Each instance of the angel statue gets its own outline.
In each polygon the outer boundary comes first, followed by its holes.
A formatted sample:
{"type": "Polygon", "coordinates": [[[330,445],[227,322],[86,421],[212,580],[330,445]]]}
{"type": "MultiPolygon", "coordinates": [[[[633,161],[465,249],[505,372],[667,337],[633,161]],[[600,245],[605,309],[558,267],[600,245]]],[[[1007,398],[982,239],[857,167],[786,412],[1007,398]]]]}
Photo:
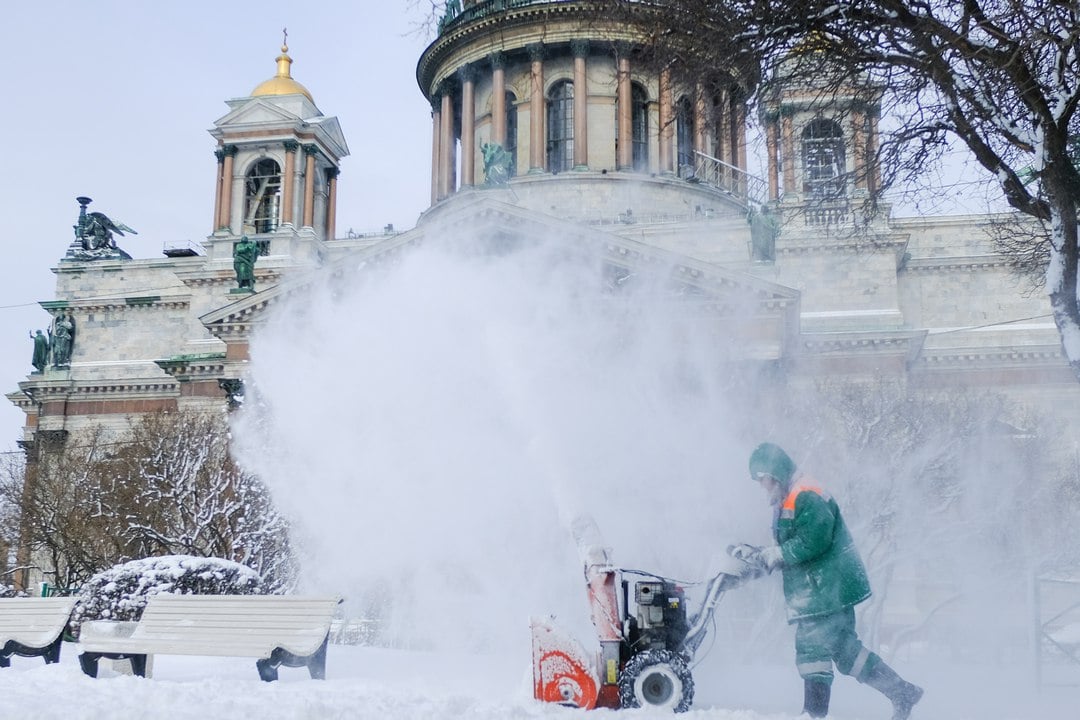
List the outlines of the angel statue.
{"type": "Polygon", "coordinates": [[[87,212],[87,206],[92,200],[87,197],[76,198],[80,205],[80,212],[77,223],[74,227],[76,240],[69,252],[83,259],[94,259],[102,257],[127,256],[116,245],[114,234],[122,236],[126,233],[137,234],[135,230],[123,223],[111,219],[102,212],[87,212]]]}

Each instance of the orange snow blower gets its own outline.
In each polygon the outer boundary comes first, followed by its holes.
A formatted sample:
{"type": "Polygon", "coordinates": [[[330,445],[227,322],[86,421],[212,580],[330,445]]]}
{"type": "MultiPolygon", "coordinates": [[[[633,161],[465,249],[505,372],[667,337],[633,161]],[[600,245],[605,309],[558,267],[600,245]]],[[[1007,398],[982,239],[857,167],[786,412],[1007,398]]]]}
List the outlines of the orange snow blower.
{"type": "Polygon", "coordinates": [[[591,517],[578,517],[571,527],[583,562],[592,622],[597,631],[600,650],[591,654],[548,619],[531,619],[534,695],[536,699],[585,709],[646,707],[684,712],[692,705],[694,686],[690,664],[705,635],[715,608],[724,593],[764,571],[747,563],[735,572],[722,571],[707,581],[703,601],[696,613],[688,615],[684,589],[673,580],[638,571],[614,568],[610,559],[610,550],[603,546],[598,529],[591,517]]]}

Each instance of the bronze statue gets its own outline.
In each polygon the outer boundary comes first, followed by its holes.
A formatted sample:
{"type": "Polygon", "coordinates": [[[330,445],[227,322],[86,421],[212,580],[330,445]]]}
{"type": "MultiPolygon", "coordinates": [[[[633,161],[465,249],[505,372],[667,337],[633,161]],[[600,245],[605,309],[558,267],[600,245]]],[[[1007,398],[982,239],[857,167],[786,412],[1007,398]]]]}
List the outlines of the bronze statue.
{"type": "Polygon", "coordinates": [[[77,245],[69,251],[69,255],[88,260],[118,257],[127,258],[131,257],[117,247],[114,234],[122,236],[126,233],[138,234],[135,230],[123,223],[111,219],[102,212],[87,212],[87,206],[92,200],[87,197],[77,197],[80,207],[80,213],[74,228],[77,245]]]}
{"type": "Polygon", "coordinates": [[[30,336],[34,344],[32,359],[32,365],[37,373],[42,373],[47,365],[49,356],[50,346],[48,338],[43,334],[42,330],[38,329],[35,334],[31,334],[30,336]]]}
{"type": "Polygon", "coordinates": [[[504,185],[509,182],[512,157],[499,143],[482,143],[481,150],[483,157],[485,177],[485,185],[504,185]]]}
{"type": "Polygon", "coordinates": [[[51,337],[50,345],[54,368],[69,366],[73,346],[75,330],[74,321],[71,315],[61,312],[55,319],[53,327],[50,332],[51,337]]]}
{"type": "Polygon", "coordinates": [[[234,269],[239,289],[246,289],[254,291],[254,268],[259,252],[259,245],[244,235],[234,247],[234,269]]]}

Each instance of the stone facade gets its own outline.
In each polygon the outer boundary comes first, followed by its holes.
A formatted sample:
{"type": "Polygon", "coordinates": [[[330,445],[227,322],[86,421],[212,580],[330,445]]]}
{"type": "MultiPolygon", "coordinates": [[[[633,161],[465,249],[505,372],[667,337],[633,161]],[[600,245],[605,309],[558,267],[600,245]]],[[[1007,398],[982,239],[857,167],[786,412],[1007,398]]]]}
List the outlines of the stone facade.
{"type": "MultiPolygon", "coordinates": [[[[803,126],[831,111],[849,113],[853,101],[814,109],[793,95],[776,95],[775,154],[768,184],[747,174],[737,89],[708,101],[716,116],[698,115],[692,139],[697,165],[689,177],[676,168],[678,122],[673,104],[678,97],[699,97],[691,87],[664,91],[665,79],[631,67],[628,78],[647,92],[647,167],[635,171],[619,165],[616,137],[620,75],[616,56],[632,38],[608,32],[599,41],[567,4],[555,18],[543,14],[558,2],[511,10],[501,25],[488,16],[451,22],[421,59],[417,74],[433,111],[432,205],[412,231],[375,237],[335,239],[334,194],[338,164],[348,151],[336,119],[323,116],[302,86],[279,72],[276,85],[228,102],[231,111],[214,125],[218,162],[213,226],[202,253],[176,252],[154,260],[64,258],[57,265],[56,296],[41,304],[54,313],[70,313],[77,328],[70,365],[26,376],[7,398],[27,413],[23,442],[32,461],[45,439],[55,441],[97,422],[121,430],[134,415],[163,408],[224,407],[243,377],[251,331],[270,306],[283,302],[314,268],[335,264],[344,272],[390,260],[450,224],[475,233],[558,236],[594,246],[614,268],[634,268],[636,263],[665,262],[678,279],[720,308],[733,290],[756,297],[745,345],[746,360],[779,365],[798,383],[825,376],[852,377],[893,376],[922,387],[978,386],[1003,391],[1075,420],[1080,412],[1080,388],[1065,362],[1045,296],[1030,292],[991,243],[992,218],[980,216],[891,219],[887,209],[863,219],[852,208],[872,183],[872,167],[836,202],[814,204],[804,195],[805,154],[798,150],[803,126]],[[557,174],[533,167],[536,113],[532,82],[534,62],[543,62],[542,99],[556,81],[577,79],[573,41],[590,40],[585,58],[586,166],[557,174]],[[496,82],[515,96],[517,173],[504,187],[483,188],[481,144],[496,141],[496,82]],[[237,292],[232,249],[244,234],[261,243],[254,292],[237,292]],[[771,212],[780,233],[773,238],[756,237],[748,220],[771,212]],[[471,148],[474,177],[457,179],[457,152],[471,148]],[[461,77],[469,77],[473,108],[463,107],[461,77]],[[543,39],[542,61],[528,49],[543,39]],[[276,200],[263,205],[268,187],[276,200]]],[[[838,138],[849,146],[872,148],[874,139],[845,129],[838,138]]],[[[858,152],[851,152],[846,169],[859,177],[858,152]]]]}

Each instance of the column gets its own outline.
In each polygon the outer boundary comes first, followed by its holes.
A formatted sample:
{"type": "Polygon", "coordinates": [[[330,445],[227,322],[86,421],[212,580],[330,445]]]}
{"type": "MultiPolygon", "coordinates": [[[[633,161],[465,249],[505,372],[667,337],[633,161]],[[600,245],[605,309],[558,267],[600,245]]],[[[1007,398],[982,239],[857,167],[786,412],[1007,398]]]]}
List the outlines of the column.
{"type": "Polygon", "coordinates": [[[216,160],[216,179],[215,194],[214,215],[213,215],[211,232],[216,231],[220,227],[221,208],[223,189],[223,164],[225,155],[223,149],[218,148],[214,153],[216,160]]]}
{"type": "Polygon", "coordinates": [[[866,163],[866,138],[864,132],[865,114],[857,109],[852,109],[851,113],[852,127],[852,141],[854,176],[854,189],[859,190],[866,190],[868,183],[868,175],[869,169],[866,163]]]}
{"type": "Polygon", "coordinates": [[[659,82],[659,157],[660,173],[674,174],[673,141],[674,130],[673,101],[670,70],[666,68],[660,71],[659,82]]]}
{"type": "Polygon", "coordinates": [[[312,227],[314,220],[314,193],[316,181],[315,173],[316,167],[316,156],[318,153],[318,148],[314,145],[305,145],[304,149],[306,157],[306,162],[304,184],[304,198],[303,219],[302,223],[303,227],[312,227]]]}
{"type": "Polygon", "coordinates": [[[299,143],[294,140],[288,140],[284,142],[285,156],[284,174],[282,180],[282,203],[281,224],[293,224],[295,219],[294,212],[294,202],[296,162],[296,154],[299,148],[299,143]]]}
{"type": "Polygon", "coordinates": [[[784,159],[783,176],[783,184],[785,193],[794,192],[800,192],[795,186],[795,152],[792,121],[789,108],[781,107],[781,135],[780,139],[781,145],[781,155],[784,159]]]}
{"type": "Polygon", "coordinates": [[[749,188],[746,170],[748,165],[747,156],[746,125],[746,106],[744,100],[739,99],[736,104],[734,118],[736,124],[734,141],[736,150],[735,156],[737,161],[732,164],[744,172],[736,173],[736,181],[737,193],[743,197],[748,197],[749,188]]]}
{"type": "Polygon", "coordinates": [[[440,152],[439,199],[445,198],[454,191],[453,160],[455,139],[454,132],[454,118],[453,99],[450,86],[445,82],[441,92],[441,104],[440,115],[441,119],[440,152]]]}
{"type": "Polygon", "coordinates": [[[620,42],[616,47],[617,57],[617,84],[616,88],[618,113],[617,117],[618,141],[616,164],[616,170],[633,170],[633,160],[632,95],[630,76],[629,45],[620,42]]]}
{"type": "Polygon", "coordinates": [[[769,200],[774,201],[779,200],[779,174],[778,139],[779,129],[776,116],[770,116],[766,120],[767,167],[769,200]]]}
{"type": "Polygon", "coordinates": [[[546,105],[544,95],[544,70],[543,66],[544,46],[540,43],[530,44],[527,48],[531,61],[531,78],[530,85],[531,89],[530,112],[530,164],[529,173],[537,173],[544,172],[546,168],[546,150],[545,115],[546,105]]]}
{"type": "Polygon", "coordinates": [[[461,166],[461,186],[475,186],[475,82],[477,74],[475,67],[467,65],[461,72],[462,85],[461,151],[462,155],[461,166]]]}
{"type": "MultiPolygon", "coordinates": [[[[718,107],[719,115],[716,132],[717,143],[716,152],[716,157],[724,163],[731,164],[730,158],[732,157],[730,128],[731,124],[731,117],[729,97],[729,91],[725,89],[721,92],[718,107]]],[[[728,175],[727,169],[721,165],[720,172],[721,184],[727,187],[724,183],[728,175]]]]}
{"type": "Polygon", "coordinates": [[[501,52],[494,52],[490,57],[493,69],[492,74],[492,109],[491,142],[505,148],[507,144],[505,70],[505,54],[501,52]]]}
{"type": "Polygon", "coordinates": [[[340,170],[336,167],[332,167],[327,170],[328,184],[328,190],[324,240],[334,240],[336,231],[336,198],[337,178],[340,170]]]}
{"type": "Polygon", "coordinates": [[[693,142],[693,148],[696,153],[708,154],[706,146],[706,131],[707,121],[705,99],[705,89],[703,83],[699,82],[695,84],[694,107],[694,124],[695,132],[693,142]]]}
{"type": "Polygon", "coordinates": [[[575,170],[588,170],[588,105],[587,68],[586,63],[590,48],[588,40],[572,40],[570,45],[574,60],[574,138],[573,161],[575,170]]]}
{"type": "Polygon", "coordinates": [[[431,173],[431,205],[435,204],[439,198],[439,182],[441,162],[441,98],[436,95],[431,98],[432,118],[432,150],[431,173]]]}
{"type": "Polygon", "coordinates": [[[867,151],[868,161],[871,166],[868,174],[870,180],[868,189],[872,194],[878,192],[881,187],[881,169],[878,154],[878,142],[879,136],[878,132],[879,108],[873,108],[869,117],[869,123],[867,143],[867,151]]]}
{"type": "Polygon", "coordinates": [[[218,224],[219,229],[231,230],[231,209],[233,189],[233,177],[234,159],[238,151],[237,145],[226,145],[224,149],[224,157],[222,173],[222,188],[221,213],[218,224]]]}

